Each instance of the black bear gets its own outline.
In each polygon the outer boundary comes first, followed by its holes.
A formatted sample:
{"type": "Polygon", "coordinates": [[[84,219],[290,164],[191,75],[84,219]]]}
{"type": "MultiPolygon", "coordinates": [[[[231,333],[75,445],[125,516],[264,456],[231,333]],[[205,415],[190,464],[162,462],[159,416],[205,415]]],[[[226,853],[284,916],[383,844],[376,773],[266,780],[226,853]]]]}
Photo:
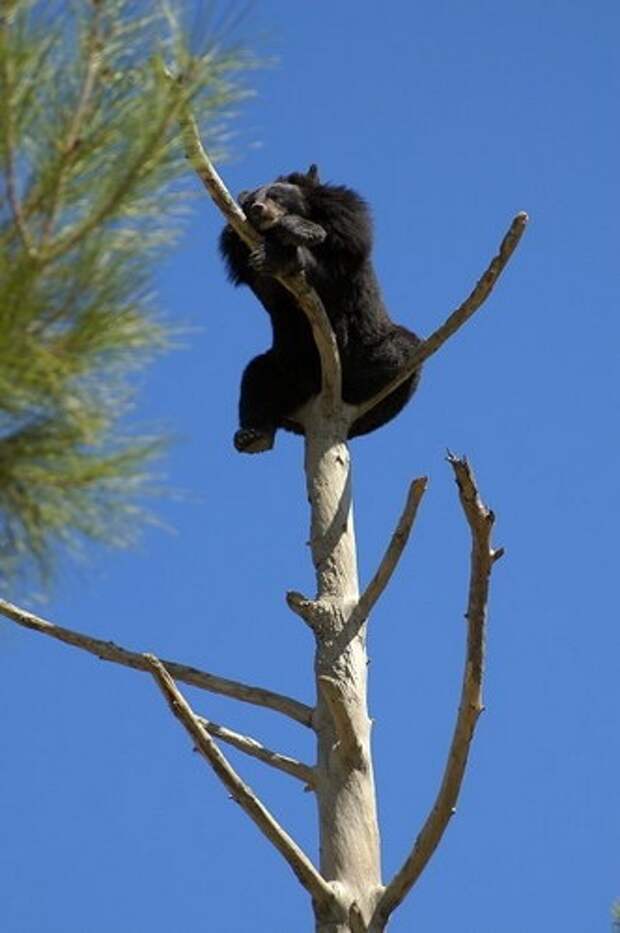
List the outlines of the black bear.
{"type": "MultiPolygon", "coordinates": [[[[264,245],[252,252],[228,225],[220,237],[220,247],[232,283],[248,285],[270,315],[274,338],[271,349],[250,361],[243,374],[239,407],[240,426],[233,441],[240,452],[255,453],[270,449],[279,426],[303,434],[303,426],[295,420],[295,412],[321,389],[320,361],[309,322],[291,294],[272,276],[303,270],[322,301],[335,334],[341,358],[343,400],[356,405],[371,398],[403,370],[420,340],[414,333],[390,320],[370,259],[372,244],[372,225],[366,202],[350,188],[321,183],[314,164],[307,173],[292,173],[254,191],[240,193],[238,200],[250,223],[264,236],[264,245]]],[[[369,433],[393,418],[405,405],[418,384],[418,370],[399,387],[350,426],[349,437],[369,433]]]]}

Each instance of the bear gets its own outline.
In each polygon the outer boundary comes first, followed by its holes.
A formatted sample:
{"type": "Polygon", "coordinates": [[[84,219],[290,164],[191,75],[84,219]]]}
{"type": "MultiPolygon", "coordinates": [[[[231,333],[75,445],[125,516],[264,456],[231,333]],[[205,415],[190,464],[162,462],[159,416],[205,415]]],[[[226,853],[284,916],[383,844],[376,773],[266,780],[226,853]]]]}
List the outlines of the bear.
{"type": "MultiPolygon", "coordinates": [[[[239,427],[233,442],[239,453],[258,453],[272,448],[278,427],[303,435],[303,427],[295,417],[296,411],[321,391],[321,364],[309,321],[293,297],[273,276],[303,271],[321,299],[333,329],[341,358],[343,400],[353,406],[369,400],[405,368],[421,339],[415,333],[392,321],[385,307],[371,261],[372,227],[369,210],[364,200],[349,187],[321,183],[316,164],[306,172],[293,172],[255,190],[241,192],[237,199],[249,222],[264,238],[262,246],[252,251],[227,224],[220,237],[220,250],[233,285],[248,285],[270,316],[273,334],[272,348],[252,360],[243,372],[239,405],[239,427]]],[[[407,380],[350,426],[348,438],[373,432],[397,415],[417,388],[420,372],[418,368],[407,380]]]]}

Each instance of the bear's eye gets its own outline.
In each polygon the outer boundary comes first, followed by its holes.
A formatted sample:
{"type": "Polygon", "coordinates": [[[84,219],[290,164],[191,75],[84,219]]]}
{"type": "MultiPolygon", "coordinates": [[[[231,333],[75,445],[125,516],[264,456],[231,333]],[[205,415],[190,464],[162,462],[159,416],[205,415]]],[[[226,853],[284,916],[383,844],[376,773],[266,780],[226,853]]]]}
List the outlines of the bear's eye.
{"type": "Polygon", "coordinates": [[[285,197],[285,193],[278,189],[269,189],[267,193],[268,199],[273,201],[279,204],[283,204],[285,197]]]}

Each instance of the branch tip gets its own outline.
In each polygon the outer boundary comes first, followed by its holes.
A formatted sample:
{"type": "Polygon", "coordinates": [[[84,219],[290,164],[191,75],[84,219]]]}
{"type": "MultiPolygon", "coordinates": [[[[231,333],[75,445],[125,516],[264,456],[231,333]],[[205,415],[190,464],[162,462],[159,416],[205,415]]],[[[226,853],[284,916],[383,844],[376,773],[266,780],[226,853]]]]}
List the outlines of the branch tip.
{"type": "Polygon", "coordinates": [[[343,632],[343,637],[351,640],[366,620],[390,581],[409,539],[419,506],[428,484],[428,479],[425,475],[414,479],[410,484],[404,508],[391,539],[378,568],[359,600],[351,615],[343,632]]]}
{"type": "Polygon", "coordinates": [[[288,591],[285,596],[287,604],[292,611],[303,619],[308,624],[312,626],[312,614],[314,609],[315,603],[297,591],[288,591]]]}
{"type": "Polygon", "coordinates": [[[428,338],[422,340],[413,353],[407,365],[400,374],[371,399],[356,408],[356,417],[358,418],[376,406],[418,370],[424,361],[436,353],[446,341],[462,327],[485,302],[520,241],[528,220],[527,214],[521,212],[514,217],[507,232],[503,238],[497,254],[492,260],[470,294],[428,338]]]}
{"type": "Polygon", "coordinates": [[[448,450],[447,459],[454,470],[461,505],[470,529],[472,542],[468,604],[465,616],[467,621],[467,642],[460,701],[452,739],[441,784],[432,807],[407,859],[385,889],[375,909],[375,917],[387,919],[396,907],[401,903],[422,873],[440,842],[456,807],[466,768],[471,744],[478,719],[484,707],[482,701],[482,686],[484,667],[484,644],[489,582],[494,556],[503,552],[501,548],[494,552],[489,543],[493,514],[484,504],[479,494],[471,467],[465,457],[458,457],[448,450]]]}

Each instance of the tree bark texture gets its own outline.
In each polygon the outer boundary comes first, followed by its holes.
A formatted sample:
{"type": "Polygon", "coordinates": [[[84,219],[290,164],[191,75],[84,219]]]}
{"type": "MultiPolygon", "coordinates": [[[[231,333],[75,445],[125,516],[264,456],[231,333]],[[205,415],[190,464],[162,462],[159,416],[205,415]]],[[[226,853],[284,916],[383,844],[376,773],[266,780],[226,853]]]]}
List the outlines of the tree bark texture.
{"type": "Polygon", "coordinates": [[[321,404],[312,405],[306,424],[305,466],[311,514],[310,544],[316,575],[317,595],[309,610],[308,619],[316,638],[315,668],[317,700],[314,723],[317,734],[316,791],[319,818],[320,872],[327,881],[335,882],[339,895],[330,916],[317,916],[317,933],[343,933],[351,930],[349,915],[352,907],[368,923],[381,890],[380,841],[370,743],[371,725],[367,708],[367,663],[365,622],[350,639],[338,638],[359,599],[359,590],[352,502],[351,463],[345,438],[349,420],[321,417],[321,404]]]}

